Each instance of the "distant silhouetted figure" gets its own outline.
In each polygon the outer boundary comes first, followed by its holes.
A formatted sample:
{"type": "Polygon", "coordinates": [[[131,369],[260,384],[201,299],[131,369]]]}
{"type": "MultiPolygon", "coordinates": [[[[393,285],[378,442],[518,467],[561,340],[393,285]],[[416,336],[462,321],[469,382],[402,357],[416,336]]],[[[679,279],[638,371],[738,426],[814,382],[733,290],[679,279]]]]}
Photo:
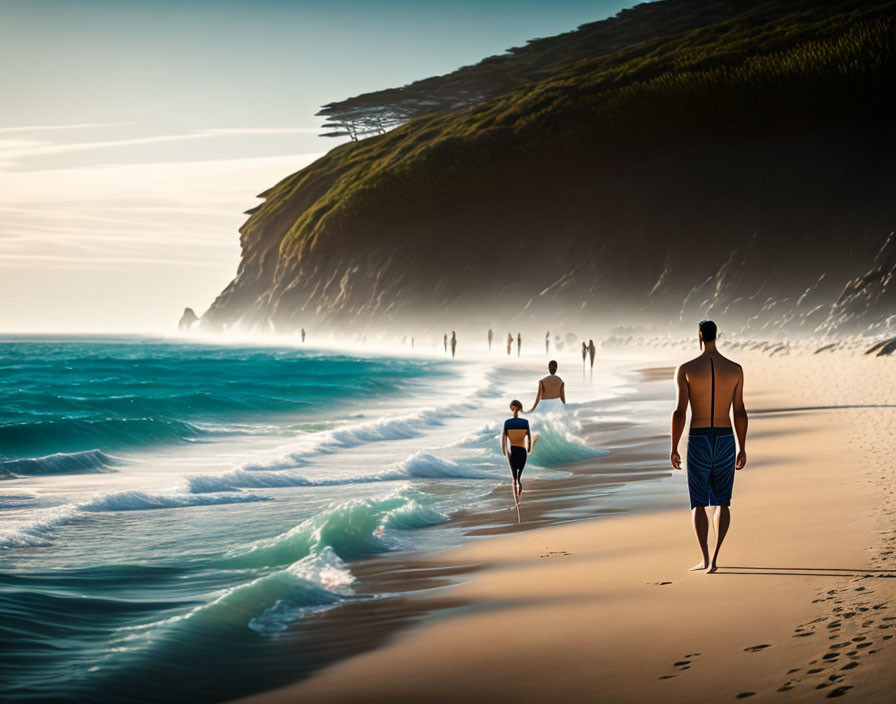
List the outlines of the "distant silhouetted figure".
{"type": "Polygon", "coordinates": [[[411,347],[413,350],[415,342],[413,335],[411,338],[411,347]]]}
{"type": "Polygon", "coordinates": [[[593,339],[589,339],[588,348],[588,352],[590,359],[590,365],[592,372],[593,370],[596,350],[593,339]]]}
{"type": "Polygon", "coordinates": [[[457,342],[455,331],[452,331],[451,334],[450,343],[452,358],[455,357],[455,354],[457,342]]]}
{"type": "Polygon", "coordinates": [[[545,337],[545,350],[546,354],[550,354],[549,353],[550,333],[551,332],[547,331],[545,337]]]}
{"type": "Polygon", "coordinates": [[[489,328],[487,336],[488,341],[488,345],[489,351],[491,351],[493,338],[493,332],[491,328],[489,328]]]}
{"type": "Polygon", "coordinates": [[[407,337],[406,335],[402,337],[402,346],[404,346],[407,342],[407,337]]]}
{"type": "Polygon", "coordinates": [[[521,343],[522,345],[521,333],[518,332],[517,339],[517,345],[518,357],[520,356],[521,352],[521,343]]]}
{"type": "Polygon", "coordinates": [[[445,353],[447,354],[448,346],[448,337],[447,332],[443,337],[443,344],[445,353]]]}
{"type": "Polygon", "coordinates": [[[304,344],[305,341],[306,335],[305,329],[303,327],[301,330],[301,340],[304,344]]]}
{"type": "Polygon", "coordinates": [[[511,333],[508,333],[507,338],[507,342],[506,347],[507,355],[510,356],[513,343],[513,338],[511,333]]]}
{"type": "Polygon", "coordinates": [[[586,362],[586,360],[588,352],[588,348],[585,342],[583,340],[582,345],[582,350],[583,370],[584,370],[586,362]]]}

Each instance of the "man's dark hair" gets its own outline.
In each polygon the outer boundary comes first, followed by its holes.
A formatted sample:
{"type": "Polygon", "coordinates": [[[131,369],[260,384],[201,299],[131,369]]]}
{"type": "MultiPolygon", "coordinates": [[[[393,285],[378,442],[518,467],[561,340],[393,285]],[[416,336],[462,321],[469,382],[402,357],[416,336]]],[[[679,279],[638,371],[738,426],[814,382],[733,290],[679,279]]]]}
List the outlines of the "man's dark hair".
{"type": "Polygon", "coordinates": [[[558,363],[554,360],[551,360],[548,365],[549,372],[552,374],[556,373],[558,367],[558,363]]]}
{"type": "Polygon", "coordinates": [[[523,408],[522,403],[518,400],[513,400],[509,403],[511,408],[516,408],[520,410],[523,408]]]}
{"type": "Polygon", "coordinates": [[[715,341],[717,336],[717,326],[715,322],[707,319],[701,321],[698,325],[699,330],[702,336],[703,341],[706,342],[715,341]]]}

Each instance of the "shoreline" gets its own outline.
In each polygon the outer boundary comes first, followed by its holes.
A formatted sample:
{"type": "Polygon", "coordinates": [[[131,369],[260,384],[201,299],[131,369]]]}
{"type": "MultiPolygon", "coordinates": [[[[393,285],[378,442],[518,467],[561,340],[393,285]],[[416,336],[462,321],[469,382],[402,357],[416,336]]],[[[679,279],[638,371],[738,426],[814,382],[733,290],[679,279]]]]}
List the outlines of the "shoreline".
{"type": "MultiPolygon", "coordinates": [[[[686,572],[698,554],[685,509],[642,512],[522,530],[505,530],[457,548],[432,554],[378,558],[408,571],[393,573],[394,585],[411,575],[428,574],[442,583],[405,599],[417,612],[402,623],[415,626],[384,634],[374,649],[339,661],[296,684],[240,700],[264,704],[290,701],[341,702],[376,695],[376,699],[454,701],[513,696],[519,701],[588,699],[596,691],[613,701],[714,701],[739,697],[758,701],[787,695],[794,700],[863,694],[876,702],[894,679],[886,676],[894,658],[886,609],[893,601],[894,574],[893,532],[883,533],[894,513],[893,495],[882,505],[869,483],[889,479],[888,452],[894,444],[885,429],[895,416],[893,408],[855,408],[872,403],[886,406],[892,399],[893,366],[860,357],[766,357],[737,351],[734,355],[747,369],[748,412],[752,407],[748,468],[737,475],[731,527],[717,576],[686,572]],[[848,447],[857,426],[868,429],[856,448],[848,447]],[[862,371],[858,386],[844,366],[862,371]],[[622,666],[629,669],[624,682],[616,676],[622,666]],[[869,453],[882,463],[859,461],[869,453]],[[861,471],[864,483],[855,482],[854,471],[861,471]],[[816,376],[804,376],[811,364],[816,376]]],[[[488,535],[472,527],[469,535],[488,535]]]]}

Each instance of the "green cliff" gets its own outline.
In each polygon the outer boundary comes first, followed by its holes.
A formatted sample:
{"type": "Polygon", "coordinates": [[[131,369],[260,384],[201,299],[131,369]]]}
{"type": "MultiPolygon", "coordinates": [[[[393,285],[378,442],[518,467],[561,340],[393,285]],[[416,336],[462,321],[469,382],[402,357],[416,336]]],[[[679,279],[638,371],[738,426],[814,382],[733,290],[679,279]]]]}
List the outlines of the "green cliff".
{"type": "MultiPolygon", "coordinates": [[[[667,0],[635,7],[615,18],[539,43],[547,61],[520,50],[491,63],[512,88],[452,111],[442,103],[387,133],[343,145],[268,190],[241,230],[243,257],[236,277],[203,317],[203,325],[294,329],[301,325],[368,325],[413,319],[438,329],[452,321],[501,316],[518,321],[676,322],[707,314],[726,318],[729,329],[855,331],[884,326],[896,310],[893,287],[879,285],[896,266],[890,233],[895,229],[892,120],[888,106],[894,87],[895,2],[783,2],[749,3],[667,0]]],[[[456,90],[468,68],[407,89],[425,104],[426,92],[456,90]]],[[[353,100],[351,110],[381,110],[389,102],[382,92],[353,100]]]]}

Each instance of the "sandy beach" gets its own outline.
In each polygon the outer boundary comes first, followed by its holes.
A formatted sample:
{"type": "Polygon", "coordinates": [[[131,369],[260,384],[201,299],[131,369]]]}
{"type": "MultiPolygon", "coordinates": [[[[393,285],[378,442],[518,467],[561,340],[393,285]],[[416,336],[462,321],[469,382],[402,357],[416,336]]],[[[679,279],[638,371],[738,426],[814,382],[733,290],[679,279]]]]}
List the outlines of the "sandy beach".
{"type": "MultiPolygon", "coordinates": [[[[598,701],[625,702],[804,701],[845,696],[870,702],[890,701],[896,652],[891,642],[896,634],[894,497],[891,481],[896,417],[894,362],[847,350],[815,355],[810,348],[785,354],[729,351],[746,369],[745,397],[750,417],[747,468],[736,476],[730,531],[715,575],[687,571],[700,557],[690,527],[683,475],[679,508],[614,515],[527,530],[516,529],[471,541],[461,548],[415,558],[415,570],[455,575],[451,585],[420,593],[415,608],[433,614],[383,638],[380,646],[322,670],[300,683],[243,700],[261,704],[285,702],[430,701],[598,701]]],[[[632,371],[632,379],[672,410],[668,368],[688,357],[686,351],[651,352],[652,362],[632,371]]],[[[649,452],[668,452],[667,439],[653,437],[649,452]]],[[[613,459],[612,453],[592,462],[596,472],[613,459]]],[[[531,481],[526,490],[537,496],[540,483],[531,481]]],[[[642,457],[637,462],[657,466],[657,459],[642,457]]]]}

